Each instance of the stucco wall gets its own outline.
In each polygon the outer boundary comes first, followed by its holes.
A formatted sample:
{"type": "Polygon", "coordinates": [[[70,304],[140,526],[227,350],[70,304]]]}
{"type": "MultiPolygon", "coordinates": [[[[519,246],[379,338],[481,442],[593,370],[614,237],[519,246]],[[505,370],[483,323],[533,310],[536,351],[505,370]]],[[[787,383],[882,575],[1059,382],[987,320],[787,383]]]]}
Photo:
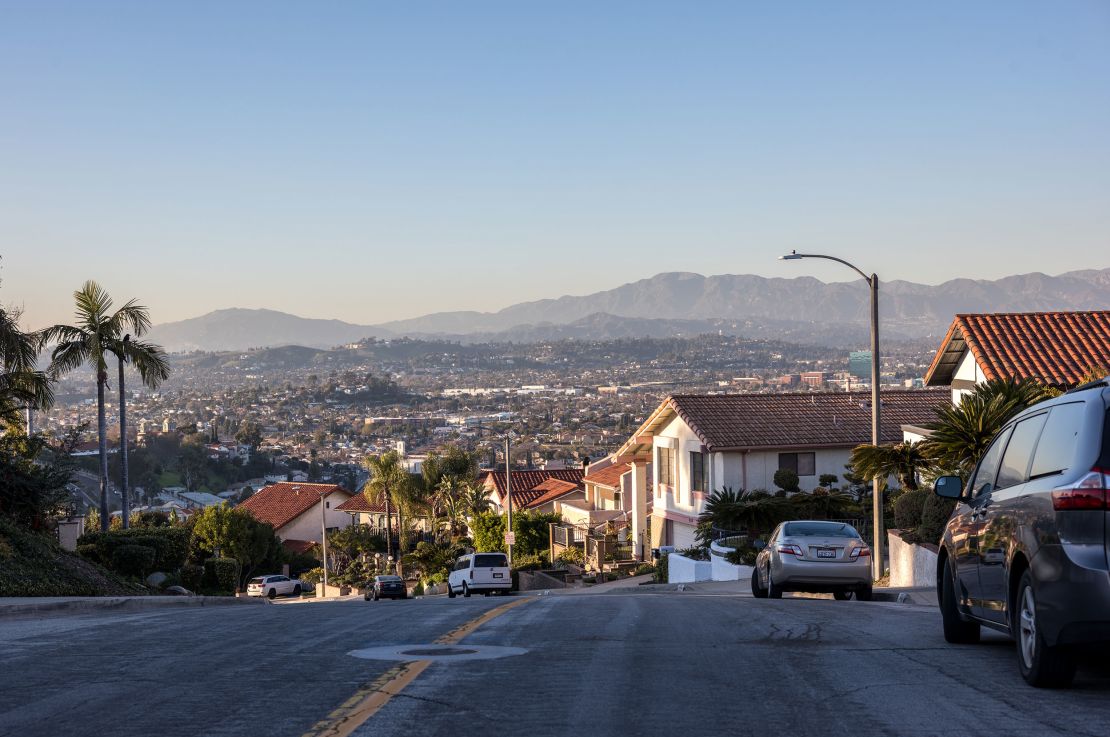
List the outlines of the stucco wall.
{"type": "Polygon", "coordinates": [[[935,587],[938,556],[933,546],[915,545],[903,541],[895,529],[887,532],[888,539],[890,580],[890,587],[935,587]]]}
{"type": "Polygon", "coordinates": [[[668,557],[668,583],[690,583],[700,581],[712,581],[712,563],[708,561],[696,561],[676,553],[671,553],[668,557]]]}
{"type": "MultiPolygon", "coordinates": [[[[307,540],[321,542],[321,519],[319,501],[311,508],[277,531],[278,536],[284,540],[307,540]]],[[[330,503],[330,508],[325,510],[325,517],[328,528],[346,528],[352,524],[352,515],[335,508],[351,497],[346,494],[336,492],[327,496],[325,501],[330,503]]]]}

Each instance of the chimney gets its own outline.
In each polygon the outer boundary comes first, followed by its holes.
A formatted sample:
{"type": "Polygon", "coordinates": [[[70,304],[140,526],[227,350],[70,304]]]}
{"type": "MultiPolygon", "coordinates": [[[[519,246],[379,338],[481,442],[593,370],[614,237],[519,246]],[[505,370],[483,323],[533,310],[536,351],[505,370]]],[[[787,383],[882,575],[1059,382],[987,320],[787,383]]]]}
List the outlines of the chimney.
{"type": "Polygon", "coordinates": [[[582,463],[582,469],[584,476],[587,471],[591,461],[589,456],[584,456],[582,463]]]}

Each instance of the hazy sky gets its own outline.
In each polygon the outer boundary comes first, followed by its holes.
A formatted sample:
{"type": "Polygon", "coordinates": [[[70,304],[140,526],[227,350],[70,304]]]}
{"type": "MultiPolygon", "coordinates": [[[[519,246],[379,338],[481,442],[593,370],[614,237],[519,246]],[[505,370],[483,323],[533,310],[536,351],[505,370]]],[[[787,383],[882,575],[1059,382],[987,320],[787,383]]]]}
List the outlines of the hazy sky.
{"type": "Polygon", "coordinates": [[[496,309],[521,300],[597,291],[668,270],[847,279],[848,272],[816,262],[776,262],[790,247],[835,253],[889,279],[925,281],[1110,267],[1110,4],[1104,0],[891,3],[883,2],[371,2],[0,2],[0,302],[25,306],[29,326],[70,319],[72,291],[88,278],[98,279],[118,300],[139,296],[159,323],[230,306],[262,307],[368,323],[450,309],[496,309]]]}

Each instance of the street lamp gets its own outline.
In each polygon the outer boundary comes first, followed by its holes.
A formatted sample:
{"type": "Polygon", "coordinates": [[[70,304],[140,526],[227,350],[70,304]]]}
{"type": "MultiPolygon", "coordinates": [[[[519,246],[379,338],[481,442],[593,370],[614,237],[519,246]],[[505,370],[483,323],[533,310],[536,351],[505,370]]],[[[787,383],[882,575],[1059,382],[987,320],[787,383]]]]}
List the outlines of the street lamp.
{"type": "Polygon", "coordinates": [[[323,561],[322,561],[323,575],[324,596],[328,595],[326,590],[328,583],[328,568],[327,545],[326,537],[327,533],[325,509],[325,496],[330,492],[326,491],[319,492],[320,499],[320,503],[322,530],[322,541],[323,561]]]}
{"type": "MultiPolygon", "coordinates": [[[[797,260],[805,258],[816,258],[834,261],[849,267],[862,277],[869,284],[871,297],[871,343],[872,375],[871,379],[872,391],[872,446],[880,446],[880,375],[878,298],[879,280],[877,274],[868,275],[852,264],[842,259],[832,256],[816,254],[801,254],[793,252],[779,257],[779,260],[797,260]]],[[[880,479],[877,475],[873,480],[873,532],[874,538],[872,548],[873,576],[876,580],[882,577],[884,571],[882,543],[883,539],[882,498],[880,486],[880,479]]]]}

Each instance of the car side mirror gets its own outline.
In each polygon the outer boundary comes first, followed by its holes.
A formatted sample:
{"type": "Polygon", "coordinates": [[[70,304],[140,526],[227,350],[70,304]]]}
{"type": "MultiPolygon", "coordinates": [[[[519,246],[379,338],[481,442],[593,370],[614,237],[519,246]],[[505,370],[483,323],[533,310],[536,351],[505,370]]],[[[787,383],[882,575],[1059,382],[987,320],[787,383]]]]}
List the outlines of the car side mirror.
{"type": "Polygon", "coordinates": [[[957,499],[961,498],[963,491],[963,483],[959,476],[942,476],[937,479],[934,486],[934,493],[942,498],[957,499]]]}

